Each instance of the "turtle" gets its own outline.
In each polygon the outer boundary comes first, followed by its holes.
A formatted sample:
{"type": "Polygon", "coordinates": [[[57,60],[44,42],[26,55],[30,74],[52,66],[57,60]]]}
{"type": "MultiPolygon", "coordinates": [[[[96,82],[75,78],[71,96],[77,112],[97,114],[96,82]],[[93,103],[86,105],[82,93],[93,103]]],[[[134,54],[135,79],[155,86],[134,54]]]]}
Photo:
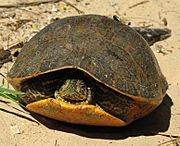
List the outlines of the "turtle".
{"type": "Polygon", "coordinates": [[[33,37],[29,42],[25,44],[12,67],[7,75],[7,79],[15,89],[27,93],[21,98],[20,102],[24,104],[28,110],[52,119],[75,124],[99,126],[125,126],[138,119],[147,115],[159,106],[166,94],[168,87],[167,81],[161,70],[153,52],[144,38],[132,28],[118,21],[112,19],[105,16],[89,14],[85,15],[66,17],[56,21],[44,28],[33,37]]]}

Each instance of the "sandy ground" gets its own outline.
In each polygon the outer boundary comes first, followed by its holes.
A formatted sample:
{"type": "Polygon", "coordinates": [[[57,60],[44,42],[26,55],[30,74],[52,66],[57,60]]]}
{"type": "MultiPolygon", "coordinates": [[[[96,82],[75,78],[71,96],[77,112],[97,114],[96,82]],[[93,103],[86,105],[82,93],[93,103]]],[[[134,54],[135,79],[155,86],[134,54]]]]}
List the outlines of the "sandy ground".
{"type": "MultiPolygon", "coordinates": [[[[167,40],[155,44],[151,47],[157,58],[161,68],[169,83],[169,88],[163,102],[156,110],[146,117],[138,120],[126,127],[120,128],[96,127],[74,125],[51,120],[35,115],[31,115],[16,104],[3,98],[0,98],[0,146],[110,146],[121,146],[119,145],[128,146],[156,146],[167,141],[173,140],[171,138],[155,134],[153,133],[162,132],[178,135],[180,136],[180,55],[180,0],[151,0],[142,2],[142,0],[128,0],[79,0],[70,2],[86,14],[99,14],[108,16],[117,15],[127,23],[130,22],[132,26],[143,26],[164,27],[166,18],[167,22],[167,27],[172,30],[172,36],[167,40]],[[163,52],[158,51],[159,46],[162,48],[163,52]]],[[[7,42],[9,41],[13,44],[28,39],[36,33],[40,29],[56,18],[61,18],[66,16],[79,15],[77,11],[64,3],[60,2],[55,5],[51,4],[46,4],[29,8],[25,7],[14,9],[0,9],[0,36],[1,47],[8,48],[7,42]],[[17,24],[17,21],[14,21],[14,17],[18,18],[19,20],[28,19],[27,24],[19,27],[17,25],[13,26],[19,28],[11,29],[8,24],[17,24]],[[8,13],[7,17],[2,17],[4,11],[8,13]],[[12,16],[12,13],[16,13],[16,16],[12,16]],[[6,38],[10,35],[10,39],[6,38]],[[22,34],[22,29],[24,33],[22,34]]],[[[6,63],[0,70],[1,73],[6,74],[13,63],[6,63]]],[[[6,1],[0,0],[0,5],[10,4],[14,4],[18,2],[23,2],[23,0],[10,0],[6,1]]],[[[171,143],[166,143],[163,145],[174,145],[171,143]]],[[[0,84],[4,83],[1,77],[0,84]]],[[[6,82],[4,86],[8,86],[6,82]]]]}

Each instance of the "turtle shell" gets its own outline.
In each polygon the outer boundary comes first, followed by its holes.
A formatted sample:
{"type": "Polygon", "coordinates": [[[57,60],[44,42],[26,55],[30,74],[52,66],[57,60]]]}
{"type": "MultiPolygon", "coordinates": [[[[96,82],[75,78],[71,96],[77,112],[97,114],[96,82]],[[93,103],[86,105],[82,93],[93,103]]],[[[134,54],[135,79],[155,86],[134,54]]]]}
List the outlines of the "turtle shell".
{"type": "MultiPolygon", "coordinates": [[[[152,51],[145,40],[136,32],[128,26],[104,16],[94,15],[83,15],[81,16],[74,16],[61,19],[49,25],[43,29],[28,42],[23,48],[16,61],[8,74],[8,79],[15,89],[25,91],[30,87],[49,94],[56,89],[59,81],[67,78],[82,77],[93,85],[101,95],[106,97],[98,97],[97,102],[107,111],[112,115],[114,110],[122,105],[122,108],[119,108],[120,114],[116,117],[121,118],[128,123],[133,120],[145,115],[150,112],[160,104],[164,96],[165,96],[168,85],[166,80],[162,73],[155,57],[152,51]],[[144,108],[140,108],[139,112],[130,112],[137,105],[144,108]],[[125,116],[121,116],[126,112],[127,106],[129,113],[125,116]]],[[[118,115],[115,111],[114,115],[118,115]]]]}

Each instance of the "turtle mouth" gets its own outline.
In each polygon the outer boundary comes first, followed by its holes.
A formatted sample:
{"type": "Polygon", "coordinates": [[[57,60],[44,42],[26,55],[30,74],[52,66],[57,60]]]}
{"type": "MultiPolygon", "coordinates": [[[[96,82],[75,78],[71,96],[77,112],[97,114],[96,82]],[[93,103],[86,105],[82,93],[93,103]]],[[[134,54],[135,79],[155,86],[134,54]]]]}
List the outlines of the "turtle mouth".
{"type": "Polygon", "coordinates": [[[65,103],[77,105],[84,104],[82,105],[86,104],[84,105],[90,105],[91,104],[87,99],[85,100],[75,100],[65,99],[60,97],[56,98],[55,96],[55,99],[57,99],[65,103]]]}

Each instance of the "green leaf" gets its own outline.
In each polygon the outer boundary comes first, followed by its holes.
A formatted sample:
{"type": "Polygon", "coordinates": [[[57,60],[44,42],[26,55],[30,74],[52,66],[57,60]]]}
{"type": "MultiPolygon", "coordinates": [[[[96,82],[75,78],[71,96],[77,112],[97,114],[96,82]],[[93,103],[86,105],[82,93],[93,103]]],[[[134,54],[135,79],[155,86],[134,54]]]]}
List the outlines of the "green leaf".
{"type": "Polygon", "coordinates": [[[1,87],[0,88],[0,96],[5,97],[3,98],[9,99],[14,102],[15,102],[21,106],[25,108],[25,106],[21,103],[19,102],[22,96],[26,94],[26,93],[14,90],[1,87]]]}
{"type": "Polygon", "coordinates": [[[0,88],[0,93],[5,93],[15,95],[24,95],[26,93],[18,91],[14,90],[1,87],[0,88]]]}

